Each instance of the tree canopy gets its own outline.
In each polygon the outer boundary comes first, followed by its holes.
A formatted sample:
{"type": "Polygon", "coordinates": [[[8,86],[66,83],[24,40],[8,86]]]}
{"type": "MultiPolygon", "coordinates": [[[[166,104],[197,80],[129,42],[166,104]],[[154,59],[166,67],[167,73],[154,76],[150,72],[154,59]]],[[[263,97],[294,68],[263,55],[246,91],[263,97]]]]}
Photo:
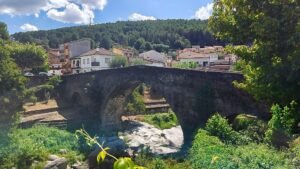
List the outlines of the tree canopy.
{"type": "Polygon", "coordinates": [[[12,57],[17,65],[23,70],[26,68],[37,69],[37,68],[40,69],[42,68],[47,69],[48,63],[47,54],[45,50],[42,47],[31,44],[25,43],[27,44],[23,44],[12,42],[11,44],[6,47],[9,49],[11,57],[12,57]]]}
{"type": "Polygon", "coordinates": [[[294,100],[300,103],[300,15],[300,11],[299,1],[291,0],[281,1],[283,0],[263,0],[257,1],[233,0],[214,0],[214,11],[209,23],[210,28],[215,35],[223,40],[227,40],[234,44],[247,44],[247,46],[236,46],[228,49],[238,55],[241,59],[243,63],[242,70],[246,79],[237,85],[251,93],[257,98],[272,103],[277,103],[286,105],[294,100]]]}
{"type": "Polygon", "coordinates": [[[85,38],[91,38],[95,46],[99,46],[107,48],[111,47],[111,45],[116,44],[127,46],[134,47],[138,50],[142,51],[146,49],[150,49],[151,46],[156,47],[162,51],[166,51],[170,49],[177,49],[187,47],[194,45],[208,46],[211,45],[224,45],[224,42],[215,39],[207,30],[207,21],[191,20],[159,20],[155,21],[139,21],[135,22],[131,21],[125,21],[113,23],[100,24],[91,26],[81,26],[57,29],[54,30],[19,33],[14,34],[13,37],[20,42],[34,42],[50,48],[57,48],[59,44],[76,39],[85,38]]]}
{"type": "Polygon", "coordinates": [[[0,23],[0,39],[7,40],[9,39],[9,34],[7,30],[7,25],[5,23],[1,22],[0,23]]]}

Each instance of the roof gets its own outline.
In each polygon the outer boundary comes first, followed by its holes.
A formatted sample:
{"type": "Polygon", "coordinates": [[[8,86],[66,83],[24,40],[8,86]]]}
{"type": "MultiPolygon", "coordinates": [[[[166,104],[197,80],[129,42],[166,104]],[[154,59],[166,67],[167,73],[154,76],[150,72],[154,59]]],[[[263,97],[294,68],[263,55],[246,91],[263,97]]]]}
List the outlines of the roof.
{"type": "Polygon", "coordinates": [[[185,59],[200,58],[208,58],[212,55],[210,54],[216,54],[214,53],[206,54],[200,53],[189,51],[185,51],[181,53],[177,56],[177,59],[185,59]]]}
{"type": "Polygon", "coordinates": [[[153,62],[156,62],[165,63],[166,58],[167,59],[164,54],[158,52],[154,50],[150,50],[152,51],[145,52],[140,54],[139,57],[141,57],[145,60],[153,62]]]}
{"type": "Polygon", "coordinates": [[[86,56],[99,55],[114,56],[114,54],[110,51],[103,48],[98,48],[94,49],[80,55],[79,57],[86,56]]]}

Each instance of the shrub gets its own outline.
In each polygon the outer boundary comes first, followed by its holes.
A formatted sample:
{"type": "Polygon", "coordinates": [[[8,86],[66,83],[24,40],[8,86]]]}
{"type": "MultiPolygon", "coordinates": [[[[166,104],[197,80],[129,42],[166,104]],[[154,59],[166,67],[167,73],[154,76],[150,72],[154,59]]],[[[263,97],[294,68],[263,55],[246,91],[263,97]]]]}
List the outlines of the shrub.
{"type": "Polygon", "coordinates": [[[126,57],[120,56],[115,56],[112,60],[110,64],[110,67],[113,68],[117,68],[126,67],[128,65],[128,61],[127,61],[126,57]]]}
{"type": "Polygon", "coordinates": [[[55,87],[59,85],[62,81],[61,77],[59,76],[54,76],[50,77],[47,83],[50,85],[54,86],[55,87]]]}
{"type": "Polygon", "coordinates": [[[82,157],[78,156],[79,152],[77,151],[79,147],[75,135],[66,131],[48,127],[44,126],[36,126],[29,129],[17,129],[13,131],[9,134],[9,138],[10,138],[8,146],[0,148],[0,168],[4,168],[3,169],[15,167],[20,168],[29,168],[35,160],[41,162],[45,161],[50,153],[55,154],[60,154],[59,149],[66,149],[68,154],[61,154],[68,158],[70,162],[74,162],[82,157]]]}
{"type": "MultiPolygon", "coordinates": [[[[295,108],[297,104],[294,101],[290,103],[290,107],[286,106],[282,108],[282,107],[277,104],[272,106],[271,109],[272,117],[270,121],[268,123],[268,130],[267,130],[265,135],[266,135],[265,139],[266,141],[274,144],[278,141],[275,135],[278,134],[282,135],[282,137],[287,137],[291,135],[293,131],[294,126],[296,125],[297,113],[296,109],[295,108]]],[[[276,145],[278,146],[282,146],[282,144],[287,145],[280,141],[280,145],[276,145]]],[[[285,142],[289,140],[287,138],[285,142]]]]}
{"type": "Polygon", "coordinates": [[[210,136],[208,132],[200,129],[196,135],[191,147],[190,152],[189,160],[193,169],[202,169],[221,168],[225,168],[229,166],[230,166],[231,162],[230,163],[230,159],[229,153],[230,155],[232,150],[227,147],[219,138],[214,136],[210,136]]]}
{"type": "Polygon", "coordinates": [[[291,164],[289,160],[286,160],[288,156],[284,153],[263,144],[251,144],[238,146],[228,145],[224,144],[220,139],[214,136],[210,136],[208,132],[204,130],[199,130],[194,140],[190,151],[189,160],[193,169],[215,169],[219,168],[242,169],[247,169],[249,168],[254,169],[258,169],[265,168],[263,169],[284,168],[289,168],[290,164],[291,164]]]}
{"type": "Polygon", "coordinates": [[[249,140],[250,139],[243,136],[239,133],[233,130],[232,126],[228,123],[228,120],[224,118],[220,115],[219,114],[215,114],[208,120],[206,125],[205,128],[210,134],[210,135],[219,137],[222,141],[226,143],[239,144],[247,143],[249,140]]]}
{"type": "Polygon", "coordinates": [[[129,102],[126,107],[127,112],[135,114],[138,113],[143,113],[147,110],[146,109],[144,102],[144,99],[142,95],[140,93],[140,87],[137,87],[129,97],[129,102]]]}
{"type": "Polygon", "coordinates": [[[294,168],[298,169],[300,165],[300,137],[299,137],[296,139],[292,142],[291,141],[290,148],[290,156],[292,160],[292,164],[294,168]]]}
{"type": "Polygon", "coordinates": [[[189,69],[196,69],[198,66],[197,62],[179,62],[181,63],[177,63],[173,65],[174,68],[189,69]]]}
{"type": "Polygon", "coordinates": [[[245,114],[241,114],[237,116],[236,117],[234,120],[233,124],[233,128],[236,130],[241,130],[246,129],[250,126],[255,124],[257,120],[257,117],[250,115],[245,114]]]}
{"type": "Polygon", "coordinates": [[[189,161],[182,161],[170,158],[165,159],[159,158],[148,157],[140,156],[140,155],[134,159],[138,162],[137,163],[141,164],[148,169],[190,169],[191,167],[189,161]]]}
{"type": "Polygon", "coordinates": [[[240,114],[234,119],[233,126],[234,129],[239,131],[242,135],[246,135],[248,137],[252,140],[258,143],[263,141],[264,139],[264,133],[265,133],[267,129],[267,125],[264,121],[257,119],[257,117],[249,115],[244,114],[240,114]]]}
{"type": "Polygon", "coordinates": [[[179,125],[178,119],[177,118],[175,114],[176,113],[171,112],[169,113],[158,113],[151,115],[144,115],[144,118],[141,120],[156,127],[162,129],[168,129],[176,126],[179,125]]]}

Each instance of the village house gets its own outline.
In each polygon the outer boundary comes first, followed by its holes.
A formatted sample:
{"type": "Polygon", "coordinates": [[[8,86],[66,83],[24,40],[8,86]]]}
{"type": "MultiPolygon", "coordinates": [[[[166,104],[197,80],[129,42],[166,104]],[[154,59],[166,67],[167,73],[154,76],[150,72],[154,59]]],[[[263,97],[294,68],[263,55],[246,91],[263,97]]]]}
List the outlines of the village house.
{"type": "Polygon", "coordinates": [[[217,61],[218,59],[218,54],[216,53],[198,53],[190,51],[182,51],[181,53],[180,51],[177,57],[177,60],[179,60],[179,62],[186,63],[193,62],[197,63],[199,67],[204,67],[208,66],[213,62],[217,61]]]}
{"type": "Polygon", "coordinates": [[[107,50],[103,48],[97,48],[93,50],[91,50],[89,51],[80,55],[81,56],[71,58],[71,62],[72,72],[74,74],[78,73],[82,73],[100,70],[106,69],[110,68],[110,64],[112,60],[115,55],[110,51],[107,50]]]}
{"type": "Polygon", "coordinates": [[[48,52],[48,57],[49,69],[48,73],[50,74],[57,75],[62,75],[62,67],[61,58],[62,60],[59,49],[49,49],[48,52]]]}
{"type": "Polygon", "coordinates": [[[167,59],[168,59],[165,54],[160,53],[154,50],[150,50],[152,51],[145,52],[140,54],[139,57],[139,58],[143,59],[146,63],[146,65],[153,66],[161,67],[165,67],[166,65],[167,59]]]}
{"type": "Polygon", "coordinates": [[[59,50],[61,54],[63,59],[61,60],[62,64],[62,73],[64,74],[68,74],[72,73],[71,60],[71,59],[79,56],[82,54],[91,50],[91,39],[85,38],[86,39],[82,39],[74,41],[73,41],[59,45],[59,50]]]}

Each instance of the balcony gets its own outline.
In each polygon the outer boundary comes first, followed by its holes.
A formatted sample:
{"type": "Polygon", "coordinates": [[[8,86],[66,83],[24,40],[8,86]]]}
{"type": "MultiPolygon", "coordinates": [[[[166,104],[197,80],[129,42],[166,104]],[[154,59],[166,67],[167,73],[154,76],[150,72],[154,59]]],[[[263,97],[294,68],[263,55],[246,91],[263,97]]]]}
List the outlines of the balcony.
{"type": "Polygon", "coordinates": [[[94,66],[100,66],[100,62],[91,62],[91,65],[94,66]]]}

